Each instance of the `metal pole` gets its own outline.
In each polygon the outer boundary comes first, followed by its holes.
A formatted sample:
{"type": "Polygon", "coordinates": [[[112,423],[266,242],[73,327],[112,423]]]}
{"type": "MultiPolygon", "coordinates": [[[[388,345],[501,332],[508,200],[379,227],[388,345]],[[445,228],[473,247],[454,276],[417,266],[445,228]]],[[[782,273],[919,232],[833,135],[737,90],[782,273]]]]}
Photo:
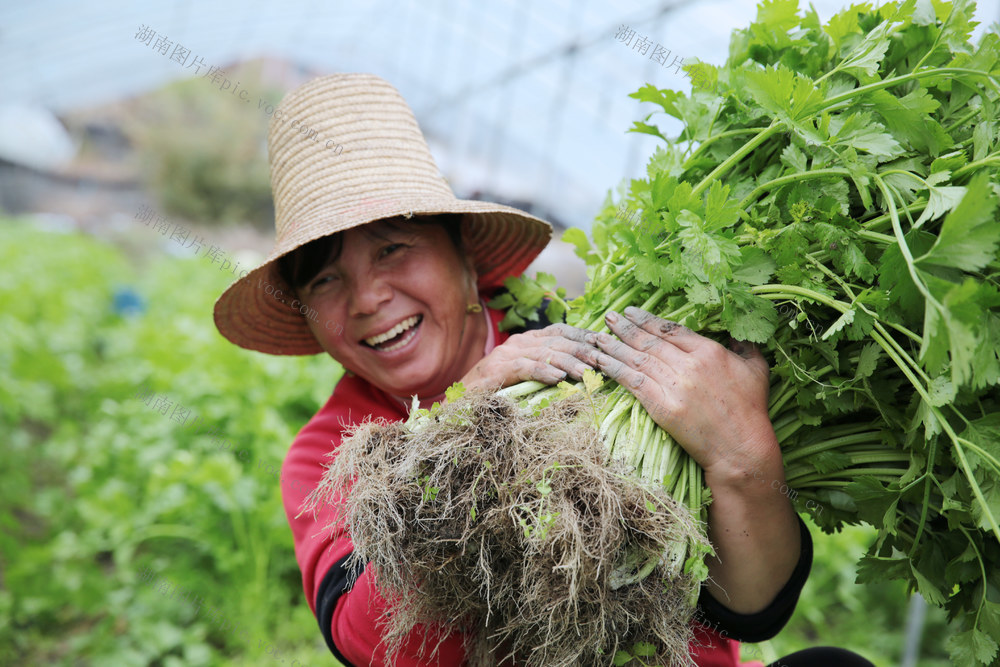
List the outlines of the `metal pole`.
{"type": "Polygon", "coordinates": [[[919,653],[927,607],[927,603],[919,593],[915,593],[911,596],[908,608],[904,642],[904,649],[901,667],[916,667],[918,663],[919,653]]]}

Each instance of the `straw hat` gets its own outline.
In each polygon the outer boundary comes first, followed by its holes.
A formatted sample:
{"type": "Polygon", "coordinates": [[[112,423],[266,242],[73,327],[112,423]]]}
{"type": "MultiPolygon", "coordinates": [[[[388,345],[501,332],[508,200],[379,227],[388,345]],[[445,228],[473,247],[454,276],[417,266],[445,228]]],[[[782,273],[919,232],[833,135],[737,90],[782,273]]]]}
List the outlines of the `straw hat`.
{"type": "Polygon", "coordinates": [[[457,213],[463,214],[463,241],[477,268],[480,290],[500,285],[507,276],[520,275],[551,239],[550,224],[514,208],[492,203],[457,199],[439,172],[412,112],[397,90],[381,78],[368,74],[335,74],[314,79],[286,95],[269,123],[268,144],[272,192],[275,204],[276,242],[263,264],[239,277],[216,301],[213,318],[221,334],[240,347],[278,355],[316,354],[323,351],[309,330],[302,309],[293,309],[290,299],[275,298],[279,289],[289,295],[292,289],[280,278],[276,260],[306,243],[335,233],[389,217],[457,213]]]}

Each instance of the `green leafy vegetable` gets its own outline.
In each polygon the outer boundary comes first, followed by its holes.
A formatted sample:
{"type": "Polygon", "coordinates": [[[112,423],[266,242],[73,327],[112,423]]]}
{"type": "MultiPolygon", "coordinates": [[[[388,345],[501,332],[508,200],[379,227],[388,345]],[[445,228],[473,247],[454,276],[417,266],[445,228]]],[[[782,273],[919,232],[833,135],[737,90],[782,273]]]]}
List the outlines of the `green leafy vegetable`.
{"type": "MultiPolygon", "coordinates": [[[[636,305],[723,341],[725,334],[762,344],[772,363],[770,414],[784,452],[787,477],[802,508],[819,507],[814,519],[826,530],[864,521],[878,529],[878,537],[858,568],[859,581],[901,578],[955,618],[960,630],[948,645],[957,664],[993,664],[1000,621],[1000,391],[1000,149],[996,119],[1000,88],[1000,35],[988,31],[976,45],[969,42],[974,4],[969,0],[923,0],[851,5],[822,26],[813,10],[799,16],[796,0],[766,0],[752,25],[734,33],[725,67],[704,66],[690,96],[646,85],[631,96],[683,122],[685,128],[650,157],[646,178],[632,181],[626,205],[638,209],[645,224],[630,225],[614,217],[612,201],[594,224],[591,243],[576,229],[565,235],[588,265],[587,293],[564,306],[570,324],[603,331],[606,310],[636,305]]],[[[701,507],[700,477],[628,394],[609,381],[601,391],[611,393],[601,427],[612,452],[632,462],[641,476],[665,482],[675,497],[701,507]]],[[[555,287],[548,278],[512,280],[507,324],[526,317],[555,287]]],[[[664,137],[650,114],[632,130],[664,137]]]]}

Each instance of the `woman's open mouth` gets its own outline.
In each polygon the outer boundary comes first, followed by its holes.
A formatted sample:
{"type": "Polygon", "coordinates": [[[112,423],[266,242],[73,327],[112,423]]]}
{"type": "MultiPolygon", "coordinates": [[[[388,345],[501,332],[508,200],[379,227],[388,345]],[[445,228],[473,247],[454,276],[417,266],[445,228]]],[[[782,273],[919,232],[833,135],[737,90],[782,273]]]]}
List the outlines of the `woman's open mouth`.
{"type": "Polygon", "coordinates": [[[410,342],[416,334],[423,319],[423,315],[416,315],[402,321],[385,333],[370,337],[363,340],[366,345],[381,352],[389,352],[401,348],[410,342]]]}

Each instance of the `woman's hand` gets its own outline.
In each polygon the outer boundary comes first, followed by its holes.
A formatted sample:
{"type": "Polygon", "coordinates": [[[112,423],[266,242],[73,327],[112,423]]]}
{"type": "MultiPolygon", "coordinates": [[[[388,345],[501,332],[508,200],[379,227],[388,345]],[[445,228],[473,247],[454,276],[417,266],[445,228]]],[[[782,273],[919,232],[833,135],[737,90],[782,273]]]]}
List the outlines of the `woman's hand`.
{"type": "Polygon", "coordinates": [[[625,308],[624,317],[612,312],[605,319],[617,339],[607,334],[589,334],[603,352],[597,359],[597,369],[631,390],[653,418],[702,466],[713,498],[708,511],[709,536],[717,556],[708,560],[710,579],[706,585],[717,600],[735,612],[749,614],[766,609],[791,576],[800,555],[800,528],[789,498],[780,489],[787,490],[780,450],[767,411],[769,385],[767,364],[755,346],[731,341],[729,349],[684,327],[636,308],[625,308]]]}
{"type": "Polygon", "coordinates": [[[568,378],[580,380],[585,370],[596,368],[596,360],[601,351],[585,339],[594,332],[564,324],[554,324],[544,328],[513,335],[480,360],[461,380],[467,389],[476,388],[495,390],[515,384],[522,381],[533,380],[547,384],[554,384],[568,378]]]}
{"type": "Polygon", "coordinates": [[[656,423],[666,430],[709,474],[752,461],[762,461],[780,454],[768,414],[769,371],[765,359],[753,344],[731,342],[729,349],[678,324],[657,317],[645,311],[631,307],[625,309],[624,317],[610,311],[606,317],[609,328],[618,338],[605,334],[589,334],[604,353],[598,357],[598,369],[632,391],[656,423]]]}

